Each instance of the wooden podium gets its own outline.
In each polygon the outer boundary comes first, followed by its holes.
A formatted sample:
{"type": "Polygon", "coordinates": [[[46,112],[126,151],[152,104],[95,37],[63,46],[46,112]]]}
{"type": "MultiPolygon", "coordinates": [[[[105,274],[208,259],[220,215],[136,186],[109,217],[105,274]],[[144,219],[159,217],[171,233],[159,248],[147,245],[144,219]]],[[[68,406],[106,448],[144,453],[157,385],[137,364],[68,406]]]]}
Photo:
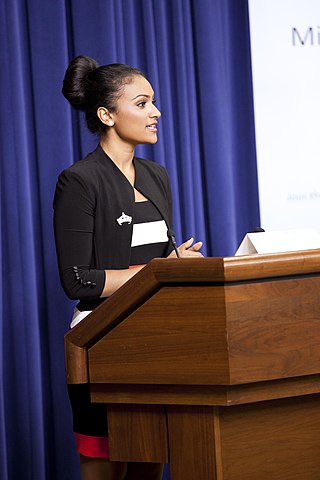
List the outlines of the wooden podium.
{"type": "Polygon", "coordinates": [[[93,402],[107,403],[111,460],[170,462],[171,480],[320,480],[320,249],[295,253],[218,258],[180,259],[155,259],[65,336],[67,383],[90,383],[93,402]]]}

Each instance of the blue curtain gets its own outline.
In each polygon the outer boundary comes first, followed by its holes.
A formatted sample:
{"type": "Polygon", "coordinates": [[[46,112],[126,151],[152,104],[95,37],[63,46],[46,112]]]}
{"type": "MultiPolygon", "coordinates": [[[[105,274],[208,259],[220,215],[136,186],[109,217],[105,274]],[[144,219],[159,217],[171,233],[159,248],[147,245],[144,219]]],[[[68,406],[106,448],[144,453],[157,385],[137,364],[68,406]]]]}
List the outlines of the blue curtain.
{"type": "Polygon", "coordinates": [[[204,242],[203,252],[211,256],[232,255],[246,232],[259,225],[259,214],[256,169],[247,0],[54,0],[1,0],[0,5],[0,31],[1,59],[0,82],[1,221],[1,263],[0,428],[0,478],[4,480],[21,479],[76,480],[79,476],[64,376],[63,334],[67,331],[73,305],[63,294],[58,277],[52,226],[52,199],[58,173],[94,148],[97,140],[86,131],[82,117],[72,112],[60,92],[65,69],[74,56],[84,54],[96,58],[100,63],[125,62],[146,71],[156,93],[157,103],[162,112],[157,145],[139,147],[136,153],[165,165],[169,172],[173,188],[175,230],[178,243],[192,236],[204,242]]]}

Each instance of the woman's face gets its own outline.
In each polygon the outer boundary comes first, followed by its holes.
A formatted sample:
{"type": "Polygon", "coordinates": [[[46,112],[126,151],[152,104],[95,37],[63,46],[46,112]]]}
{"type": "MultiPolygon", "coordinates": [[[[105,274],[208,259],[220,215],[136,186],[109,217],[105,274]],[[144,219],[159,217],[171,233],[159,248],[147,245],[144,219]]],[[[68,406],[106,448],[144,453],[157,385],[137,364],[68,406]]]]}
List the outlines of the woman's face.
{"type": "Polygon", "coordinates": [[[149,82],[143,76],[136,75],[130,83],[125,85],[122,94],[117,103],[117,112],[113,112],[111,115],[114,122],[113,131],[116,136],[123,141],[132,145],[143,144],[153,144],[157,142],[157,119],[162,115],[155,105],[154,92],[149,82]]]}

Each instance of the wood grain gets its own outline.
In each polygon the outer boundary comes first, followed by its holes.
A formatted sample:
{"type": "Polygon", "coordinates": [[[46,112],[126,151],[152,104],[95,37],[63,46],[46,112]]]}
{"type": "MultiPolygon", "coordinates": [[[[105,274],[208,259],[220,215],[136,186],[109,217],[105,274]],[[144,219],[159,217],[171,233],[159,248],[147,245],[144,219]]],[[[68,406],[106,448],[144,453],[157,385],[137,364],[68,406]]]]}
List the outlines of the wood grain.
{"type": "Polygon", "coordinates": [[[320,476],[320,411],[319,407],[320,395],[296,398],[232,407],[219,407],[221,450],[221,463],[222,473],[221,480],[318,480],[320,476]]]}
{"type": "Polygon", "coordinates": [[[287,279],[259,282],[252,284],[242,284],[226,287],[227,321],[230,370],[230,384],[245,383],[315,374],[320,372],[320,278],[310,278],[287,279]]]}
{"type": "Polygon", "coordinates": [[[103,383],[97,384],[91,384],[91,398],[93,402],[104,403],[121,403],[126,404],[130,403],[137,404],[184,405],[229,406],[258,402],[283,398],[304,396],[320,393],[320,375],[313,375],[311,376],[299,377],[261,382],[256,382],[251,384],[228,386],[216,385],[212,386],[208,385],[204,386],[176,385],[110,384],[103,383]]]}
{"type": "Polygon", "coordinates": [[[224,289],[229,285],[246,281],[248,285],[264,279],[280,279],[290,276],[299,279],[303,276],[319,277],[320,263],[320,250],[268,255],[254,255],[247,257],[226,257],[190,259],[155,259],[102,304],[91,314],[65,335],[65,341],[67,378],[68,383],[81,383],[89,380],[89,374],[84,365],[86,357],[86,351],[119,325],[163,288],[170,285],[171,289],[176,289],[193,285],[211,287],[218,286],[222,289],[221,298],[224,294],[224,289]]]}
{"type": "Polygon", "coordinates": [[[170,406],[168,409],[168,421],[170,456],[170,476],[171,480],[216,480],[215,447],[214,412],[212,407],[180,407],[170,406]],[[205,457],[206,461],[202,461],[205,457]]]}
{"type": "Polygon", "coordinates": [[[66,336],[66,353],[68,381],[72,383],[90,382],[93,401],[112,403],[109,422],[112,458],[122,460],[149,461],[167,461],[169,452],[172,480],[319,480],[320,465],[320,250],[304,252],[231,258],[154,260],[66,336]]]}
{"type": "Polygon", "coordinates": [[[164,287],[154,295],[107,335],[89,349],[90,382],[161,384],[210,384],[229,383],[227,335],[225,323],[225,312],[224,291],[218,287],[196,287],[185,286],[176,288],[164,287]]]}
{"type": "Polygon", "coordinates": [[[114,461],[149,462],[168,463],[168,455],[167,428],[165,410],[163,406],[155,405],[111,405],[108,405],[108,433],[110,453],[110,459],[114,461]]]}
{"type": "Polygon", "coordinates": [[[298,279],[285,279],[221,286],[204,286],[164,287],[138,308],[125,320],[89,349],[90,382],[198,385],[231,385],[317,374],[320,370],[320,278],[302,277],[298,279]]]}

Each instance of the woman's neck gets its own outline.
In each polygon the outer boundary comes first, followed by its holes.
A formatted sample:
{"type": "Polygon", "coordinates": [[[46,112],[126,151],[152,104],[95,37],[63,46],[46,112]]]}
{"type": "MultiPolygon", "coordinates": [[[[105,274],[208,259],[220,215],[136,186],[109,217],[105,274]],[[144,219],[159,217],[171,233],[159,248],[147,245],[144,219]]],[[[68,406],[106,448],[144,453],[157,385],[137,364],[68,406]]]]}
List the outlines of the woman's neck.
{"type": "Polygon", "coordinates": [[[123,172],[131,169],[133,165],[134,151],[134,146],[126,144],[127,145],[118,145],[118,142],[111,142],[106,139],[102,137],[100,140],[100,145],[103,150],[118,167],[123,172]]]}
{"type": "Polygon", "coordinates": [[[134,147],[129,145],[116,145],[112,142],[106,140],[106,139],[100,138],[100,146],[109,157],[127,178],[130,183],[134,185],[135,174],[133,161],[134,155],[134,147]]]}

